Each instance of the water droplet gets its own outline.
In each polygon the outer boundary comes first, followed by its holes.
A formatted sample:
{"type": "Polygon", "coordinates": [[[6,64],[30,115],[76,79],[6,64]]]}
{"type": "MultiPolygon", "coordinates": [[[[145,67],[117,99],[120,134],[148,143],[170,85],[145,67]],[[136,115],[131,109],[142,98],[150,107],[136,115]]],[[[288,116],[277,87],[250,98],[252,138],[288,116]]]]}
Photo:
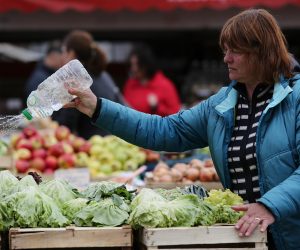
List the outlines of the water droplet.
{"type": "Polygon", "coordinates": [[[13,132],[23,125],[26,121],[23,114],[19,114],[21,115],[16,115],[0,116],[0,136],[6,135],[11,133],[13,132]]]}

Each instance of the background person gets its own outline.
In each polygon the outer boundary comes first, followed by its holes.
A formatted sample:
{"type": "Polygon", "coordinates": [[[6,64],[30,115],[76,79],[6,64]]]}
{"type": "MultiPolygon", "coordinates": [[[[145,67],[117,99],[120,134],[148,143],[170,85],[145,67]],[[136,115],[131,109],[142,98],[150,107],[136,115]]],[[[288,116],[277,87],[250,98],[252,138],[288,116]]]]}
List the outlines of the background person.
{"type": "Polygon", "coordinates": [[[32,91],[36,90],[39,84],[41,83],[63,65],[62,59],[61,56],[61,43],[58,41],[54,41],[50,43],[45,56],[41,61],[39,61],[31,74],[25,85],[25,96],[28,97],[32,91]]]}
{"type": "Polygon", "coordinates": [[[180,100],[176,89],[173,83],[164,75],[162,71],[157,69],[157,63],[153,53],[147,45],[137,45],[132,51],[129,56],[130,66],[130,77],[126,82],[124,86],[124,96],[129,105],[136,110],[152,114],[157,114],[162,116],[166,116],[178,112],[180,108],[180,100]]]}
{"type": "Polygon", "coordinates": [[[223,186],[238,194],[245,200],[245,204],[232,207],[237,211],[244,211],[245,213],[235,226],[240,236],[250,236],[257,227],[262,231],[269,229],[268,241],[270,249],[300,249],[300,173],[299,162],[300,144],[300,75],[292,72],[292,63],[288,52],[285,38],[273,16],[264,9],[251,9],[242,12],[228,20],[223,27],[220,36],[220,45],[224,52],[224,61],[228,68],[229,77],[231,81],[230,85],[221,89],[218,93],[189,109],[164,118],[144,114],[102,98],[98,98],[89,90],[82,91],[72,89],[68,91],[78,97],[65,107],[74,107],[91,117],[95,124],[128,141],[139,146],[155,150],[174,151],[182,151],[209,146],[213,161],[223,186]]]}
{"type": "MultiPolygon", "coordinates": [[[[91,89],[95,95],[123,104],[125,104],[124,98],[112,78],[106,70],[107,62],[106,56],[99,46],[95,42],[91,34],[85,31],[79,30],[75,30],[66,35],[63,44],[63,48],[62,59],[64,64],[68,63],[70,60],[77,59],[81,62],[93,79],[93,83],[91,89]]],[[[53,118],[63,125],[67,126],[78,135],[88,140],[93,135],[97,134],[103,136],[109,134],[108,132],[94,126],[90,123],[90,119],[85,115],[76,110],[60,110],[54,114],[53,118]]]]}

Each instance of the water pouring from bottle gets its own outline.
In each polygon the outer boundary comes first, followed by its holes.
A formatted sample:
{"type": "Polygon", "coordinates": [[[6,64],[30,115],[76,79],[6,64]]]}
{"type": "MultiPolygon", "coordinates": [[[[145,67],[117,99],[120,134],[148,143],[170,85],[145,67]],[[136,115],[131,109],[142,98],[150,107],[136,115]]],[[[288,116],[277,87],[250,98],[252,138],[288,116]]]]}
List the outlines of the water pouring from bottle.
{"type": "Polygon", "coordinates": [[[18,129],[21,126],[26,123],[26,120],[23,114],[19,114],[21,115],[16,115],[0,116],[0,136],[3,136],[11,133],[18,129]]]}
{"type": "Polygon", "coordinates": [[[90,87],[93,81],[92,79],[82,64],[76,59],[69,62],[63,66],[41,83],[35,91],[32,91],[27,99],[27,108],[22,111],[21,114],[16,116],[12,115],[0,117],[0,136],[3,135],[8,134],[24,124],[29,120],[37,118],[43,118],[51,116],[53,112],[62,108],[67,103],[71,101],[74,97],[68,93],[67,87],[86,89],[90,87]]]}

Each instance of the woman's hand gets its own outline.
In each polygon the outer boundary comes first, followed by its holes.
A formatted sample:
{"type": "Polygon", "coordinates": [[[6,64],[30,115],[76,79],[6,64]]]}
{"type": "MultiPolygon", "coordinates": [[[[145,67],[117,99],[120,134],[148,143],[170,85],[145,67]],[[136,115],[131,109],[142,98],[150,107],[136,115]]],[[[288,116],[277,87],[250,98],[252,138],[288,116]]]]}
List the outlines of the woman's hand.
{"type": "Polygon", "coordinates": [[[96,108],[97,102],[97,98],[91,90],[90,88],[89,88],[85,90],[81,90],[72,88],[68,88],[68,92],[72,95],[74,95],[77,97],[71,101],[73,102],[70,102],[64,105],[64,108],[75,108],[79,110],[81,112],[85,114],[90,117],[93,115],[96,108]]]}
{"type": "Polygon", "coordinates": [[[239,236],[250,236],[257,227],[258,226],[260,226],[260,231],[262,232],[266,231],[267,227],[271,224],[274,223],[275,219],[272,213],[263,205],[259,203],[250,203],[252,204],[240,205],[232,206],[232,209],[236,211],[245,211],[245,215],[239,220],[235,226],[235,227],[239,232],[239,236]]]}

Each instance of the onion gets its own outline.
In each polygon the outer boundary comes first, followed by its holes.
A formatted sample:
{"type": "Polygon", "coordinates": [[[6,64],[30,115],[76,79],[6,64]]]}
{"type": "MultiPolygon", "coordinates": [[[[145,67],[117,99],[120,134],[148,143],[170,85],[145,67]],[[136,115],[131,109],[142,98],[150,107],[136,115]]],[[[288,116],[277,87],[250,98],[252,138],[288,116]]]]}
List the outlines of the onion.
{"type": "Polygon", "coordinates": [[[204,166],[204,162],[198,159],[192,159],[189,163],[190,166],[198,169],[201,170],[201,168],[205,167],[204,166]]]}
{"type": "Polygon", "coordinates": [[[165,169],[169,170],[169,166],[165,163],[163,162],[159,162],[155,167],[153,171],[155,172],[156,171],[161,169],[165,169]]]}
{"type": "Polygon", "coordinates": [[[186,178],[192,181],[197,181],[195,180],[199,179],[200,171],[198,169],[194,168],[193,169],[192,167],[188,169],[186,174],[186,178]]]}
{"type": "Polygon", "coordinates": [[[213,167],[214,167],[213,161],[210,159],[208,159],[204,161],[204,167],[208,168],[213,167]]]}
{"type": "Polygon", "coordinates": [[[153,172],[154,177],[155,176],[160,177],[166,175],[170,173],[170,170],[165,168],[160,168],[156,170],[153,172]]]}
{"type": "Polygon", "coordinates": [[[188,165],[183,163],[176,163],[173,167],[173,169],[175,169],[179,170],[182,174],[184,177],[186,174],[186,172],[188,168],[188,165]]]}
{"type": "Polygon", "coordinates": [[[177,169],[173,168],[171,170],[171,175],[173,179],[173,181],[177,182],[182,180],[183,176],[182,172],[177,169]]]}

